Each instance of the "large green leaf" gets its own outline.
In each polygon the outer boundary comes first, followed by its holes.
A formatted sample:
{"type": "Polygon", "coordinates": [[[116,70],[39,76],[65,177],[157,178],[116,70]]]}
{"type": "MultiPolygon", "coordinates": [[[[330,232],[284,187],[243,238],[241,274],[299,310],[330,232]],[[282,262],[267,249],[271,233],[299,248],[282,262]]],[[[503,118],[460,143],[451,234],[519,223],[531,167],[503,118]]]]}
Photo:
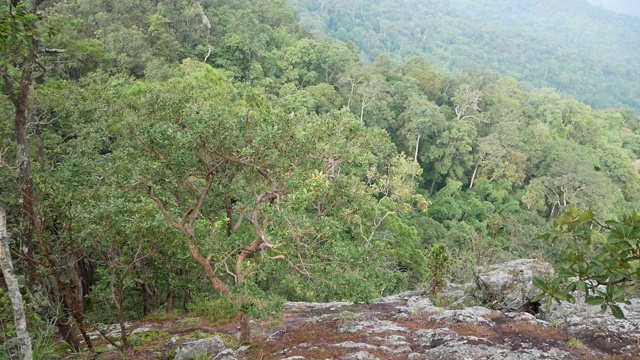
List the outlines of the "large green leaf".
{"type": "Polygon", "coordinates": [[[624,313],[623,312],[618,305],[615,305],[611,304],[610,307],[613,314],[617,319],[624,319],[625,317],[624,313]]]}

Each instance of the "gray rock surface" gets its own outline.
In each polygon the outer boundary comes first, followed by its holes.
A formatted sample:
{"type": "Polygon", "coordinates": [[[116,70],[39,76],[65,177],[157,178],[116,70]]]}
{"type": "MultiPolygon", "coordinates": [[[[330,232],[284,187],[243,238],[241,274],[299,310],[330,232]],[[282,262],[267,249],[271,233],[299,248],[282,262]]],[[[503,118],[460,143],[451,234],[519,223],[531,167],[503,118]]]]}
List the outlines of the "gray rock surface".
{"type": "Polygon", "coordinates": [[[598,331],[602,333],[606,333],[619,334],[623,337],[628,338],[640,339],[640,299],[631,299],[630,304],[618,304],[625,315],[626,319],[616,319],[609,310],[603,313],[599,306],[592,306],[584,303],[585,298],[584,293],[574,292],[573,294],[576,299],[574,304],[565,302],[558,304],[554,302],[551,308],[541,307],[539,316],[546,321],[562,326],[567,327],[569,331],[574,333],[582,331],[598,331]]]}
{"type": "Polygon", "coordinates": [[[354,353],[344,356],[340,357],[339,360],[380,360],[380,358],[373,355],[365,351],[359,351],[361,352],[354,353]]]}
{"type": "MultiPolygon", "coordinates": [[[[610,312],[602,313],[599,308],[584,304],[584,296],[578,293],[574,294],[577,300],[575,304],[564,303],[547,308],[522,310],[538,292],[531,284],[532,277],[552,273],[551,265],[534,260],[519,260],[475,270],[477,290],[469,289],[468,285],[450,285],[440,294],[432,296],[424,288],[378,299],[366,306],[349,303],[285,303],[282,321],[273,328],[256,322],[254,329],[254,340],[259,349],[242,347],[235,349],[226,348],[219,336],[181,344],[183,332],[166,332],[167,336],[162,342],[166,349],[175,349],[175,359],[186,359],[205,354],[211,360],[255,360],[257,356],[281,360],[370,360],[374,359],[395,360],[470,359],[503,360],[572,359],[635,359],[640,353],[640,299],[632,300],[630,305],[620,305],[627,318],[623,320],[615,319],[610,312]],[[469,296],[478,293],[487,306],[467,306],[482,302],[469,296]]],[[[235,334],[236,328],[227,325],[221,329],[202,326],[196,330],[212,333],[219,332],[235,334]]],[[[154,331],[151,323],[134,331],[154,331]]],[[[116,335],[117,328],[104,326],[104,330],[116,335]]]]}
{"type": "Polygon", "coordinates": [[[526,311],[530,309],[530,300],[540,291],[532,285],[532,277],[540,277],[553,276],[554,270],[550,264],[534,259],[520,259],[501,264],[479,267],[474,268],[474,278],[477,285],[477,296],[482,303],[489,307],[499,309],[505,311],[526,311]]]}
{"type": "Polygon", "coordinates": [[[209,355],[212,359],[226,348],[219,336],[215,337],[202,339],[182,344],[175,350],[175,360],[184,360],[193,358],[198,356],[209,355]]]}
{"type": "MultiPolygon", "coordinates": [[[[357,306],[345,303],[319,304],[290,303],[285,306],[290,325],[304,319],[298,330],[312,332],[304,337],[306,342],[288,346],[282,358],[295,359],[300,356],[305,359],[468,359],[511,360],[556,359],[596,359],[609,357],[632,358],[640,353],[640,299],[623,308],[628,319],[619,320],[583,303],[571,304],[556,305],[541,314],[536,314],[535,308],[529,308],[530,300],[539,292],[531,283],[533,276],[553,275],[553,266],[536,260],[525,259],[475,269],[477,290],[469,289],[468,285],[450,285],[433,299],[425,290],[412,291],[375,300],[370,306],[357,306]],[[469,293],[476,293],[480,299],[469,298],[469,293]],[[487,306],[464,306],[484,302],[487,306]],[[447,304],[449,308],[438,307],[434,304],[447,304]]],[[[289,327],[286,332],[277,329],[268,339],[269,343],[286,341],[296,328],[289,327]]]]}

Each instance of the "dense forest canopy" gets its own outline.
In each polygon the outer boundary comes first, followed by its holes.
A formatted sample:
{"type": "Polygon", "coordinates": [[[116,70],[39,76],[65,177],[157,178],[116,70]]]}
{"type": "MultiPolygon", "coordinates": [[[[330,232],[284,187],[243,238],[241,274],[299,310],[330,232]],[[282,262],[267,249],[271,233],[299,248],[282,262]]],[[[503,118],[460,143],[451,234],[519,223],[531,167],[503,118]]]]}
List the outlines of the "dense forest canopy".
{"type": "MultiPolygon", "coordinates": [[[[92,347],[86,333],[91,324],[140,318],[155,311],[194,311],[205,306],[228,307],[241,323],[245,341],[250,337],[249,317],[272,317],[283,300],[308,301],[345,300],[362,302],[429,283],[442,284],[450,274],[457,280],[470,279],[472,266],[531,256],[553,262],[564,259],[564,249],[537,236],[552,229],[556,216],[590,209],[576,226],[599,240],[584,248],[587,257],[607,245],[592,223],[622,216],[640,207],[640,115],[629,109],[596,110],[545,85],[572,92],[585,88],[601,106],[624,104],[637,108],[637,32],[640,26],[626,17],[613,19],[577,2],[537,2],[536,10],[517,22],[541,25],[536,36],[519,27],[506,35],[502,27],[511,26],[528,2],[513,3],[498,22],[492,6],[463,8],[464,1],[399,2],[295,2],[311,32],[297,22],[294,10],[283,0],[41,0],[0,2],[0,69],[2,76],[0,103],[0,206],[7,210],[7,226],[18,271],[25,278],[31,322],[52,321],[71,348],[92,347]],[[483,39],[490,38],[512,65],[512,75],[547,72],[547,81],[528,79],[526,84],[477,66],[483,39]],[[591,20],[615,36],[625,36],[628,48],[611,57],[619,44],[570,36],[591,20]],[[559,38],[551,41],[554,19],[580,8],[559,38]],[[354,36],[348,43],[312,35],[318,28],[354,36]],[[437,47],[423,57],[408,57],[418,53],[423,40],[437,47]],[[458,55],[435,58],[445,45],[458,55]],[[390,18],[365,19],[385,11],[390,18]],[[619,80],[604,80],[603,74],[621,76],[619,80]],[[539,57],[557,59],[553,66],[539,57]],[[602,54],[593,49],[610,45],[602,54]],[[403,43],[404,33],[414,36],[403,43]]],[[[0,330],[5,337],[14,334],[5,288],[0,285],[0,330]]],[[[638,267],[629,254],[630,265],[608,264],[630,272],[638,267]]],[[[633,217],[622,223],[633,229],[639,221],[633,217]]],[[[563,240],[562,230],[552,238],[563,240]]],[[[125,333],[121,346],[129,347],[125,333]]]]}
{"type": "Polygon", "coordinates": [[[560,1],[547,0],[539,1],[494,0],[481,2],[465,0],[412,0],[390,1],[384,0],[347,2],[336,0],[291,0],[291,4],[297,9],[301,22],[317,33],[356,43],[360,51],[360,57],[369,62],[381,54],[388,53],[397,61],[404,62],[414,56],[424,56],[435,68],[459,71],[469,68],[483,67],[518,79],[527,90],[544,87],[551,87],[597,108],[625,106],[636,110],[640,109],[640,88],[636,81],[640,76],[640,18],[617,14],[599,9],[582,0],[560,1]]]}

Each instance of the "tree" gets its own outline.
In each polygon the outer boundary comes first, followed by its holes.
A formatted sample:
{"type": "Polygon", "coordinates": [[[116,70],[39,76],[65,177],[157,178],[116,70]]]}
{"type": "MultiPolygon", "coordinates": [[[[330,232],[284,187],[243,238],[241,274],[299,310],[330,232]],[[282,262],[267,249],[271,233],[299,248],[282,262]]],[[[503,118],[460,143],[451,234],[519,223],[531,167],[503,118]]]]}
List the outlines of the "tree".
{"type": "Polygon", "coordinates": [[[440,135],[436,140],[435,144],[431,145],[422,157],[423,162],[431,164],[433,171],[431,175],[432,179],[430,193],[432,193],[436,182],[441,180],[442,175],[445,179],[460,180],[465,178],[465,173],[470,167],[473,162],[473,158],[472,151],[476,136],[476,130],[474,126],[468,122],[464,121],[457,121],[449,124],[449,128],[440,135]]]}
{"type": "Polygon", "coordinates": [[[444,116],[437,105],[424,96],[414,96],[405,101],[405,110],[398,118],[396,125],[404,147],[413,151],[414,157],[414,161],[417,162],[419,153],[419,148],[421,140],[426,141],[428,136],[430,136],[429,141],[435,138],[445,130],[447,125],[444,116]]]}
{"type": "Polygon", "coordinates": [[[420,88],[430,100],[435,102],[439,100],[443,91],[443,75],[440,73],[432,69],[431,65],[427,61],[427,60],[421,57],[416,57],[409,60],[401,70],[404,76],[415,78],[418,81],[420,88]]]}
{"type": "Polygon", "coordinates": [[[242,341],[249,341],[249,313],[267,297],[254,286],[263,262],[282,261],[303,276],[312,276],[305,256],[295,256],[301,254],[320,256],[314,250],[318,243],[327,241],[324,234],[334,234],[343,226],[352,226],[357,233],[361,223],[366,241],[351,241],[353,247],[376,243],[382,222],[407,202],[413,202],[412,190],[403,184],[412,180],[399,162],[396,175],[389,178],[384,208],[373,201],[385,187],[377,175],[376,185],[366,186],[360,180],[369,164],[377,165],[379,161],[369,147],[376,136],[379,151],[388,154],[391,148],[381,131],[368,131],[346,112],[315,118],[272,106],[260,93],[229,80],[228,73],[186,60],[181,67],[185,75],[162,83],[137,83],[131,90],[127,108],[120,114],[124,131],[113,155],[116,166],[111,169],[122,184],[136,185],[155,205],[167,224],[180,234],[195,261],[201,266],[214,289],[221,295],[231,298],[241,310],[238,315],[242,330],[242,341]],[[355,223],[344,212],[355,211],[355,205],[345,205],[344,199],[357,195],[363,200],[355,202],[366,206],[358,209],[361,222],[355,223]]]}
{"type": "MultiPolygon", "coordinates": [[[[3,54],[7,54],[0,63],[0,69],[4,83],[3,90],[13,105],[15,110],[14,125],[16,150],[15,155],[20,186],[20,248],[24,255],[27,284],[38,304],[42,313],[52,317],[55,308],[48,297],[44,285],[45,281],[38,275],[34,233],[41,225],[36,209],[36,201],[27,134],[27,127],[29,123],[29,106],[30,94],[36,83],[42,80],[46,74],[65,62],[47,58],[65,53],[63,49],[48,48],[54,41],[57,29],[54,21],[45,17],[42,12],[46,1],[38,0],[32,3],[18,0],[1,6],[0,25],[3,35],[0,39],[0,48],[3,54]]],[[[73,349],[79,349],[79,343],[65,315],[56,324],[61,334],[73,349]]]]}
{"type": "Polygon", "coordinates": [[[6,222],[6,214],[4,209],[0,207],[0,267],[7,285],[12,304],[13,304],[14,320],[20,353],[20,359],[29,360],[33,358],[31,338],[27,330],[27,326],[25,313],[23,305],[23,300],[20,291],[17,278],[14,273],[11,257],[11,252],[9,246],[9,237],[7,233],[6,222]]]}

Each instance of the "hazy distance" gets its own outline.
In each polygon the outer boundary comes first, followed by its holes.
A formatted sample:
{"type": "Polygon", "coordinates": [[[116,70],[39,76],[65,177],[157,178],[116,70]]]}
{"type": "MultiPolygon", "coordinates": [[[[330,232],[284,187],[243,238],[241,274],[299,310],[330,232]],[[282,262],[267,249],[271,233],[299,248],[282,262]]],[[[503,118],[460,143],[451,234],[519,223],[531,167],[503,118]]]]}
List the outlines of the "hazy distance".
{"type": "Polygon", "coordinates": [[[636,0],[586,0],[590,3],[596,6],[601,6],[606,9],[619,13],[624,14],[640,17],[640,1],[636,0]]]}

